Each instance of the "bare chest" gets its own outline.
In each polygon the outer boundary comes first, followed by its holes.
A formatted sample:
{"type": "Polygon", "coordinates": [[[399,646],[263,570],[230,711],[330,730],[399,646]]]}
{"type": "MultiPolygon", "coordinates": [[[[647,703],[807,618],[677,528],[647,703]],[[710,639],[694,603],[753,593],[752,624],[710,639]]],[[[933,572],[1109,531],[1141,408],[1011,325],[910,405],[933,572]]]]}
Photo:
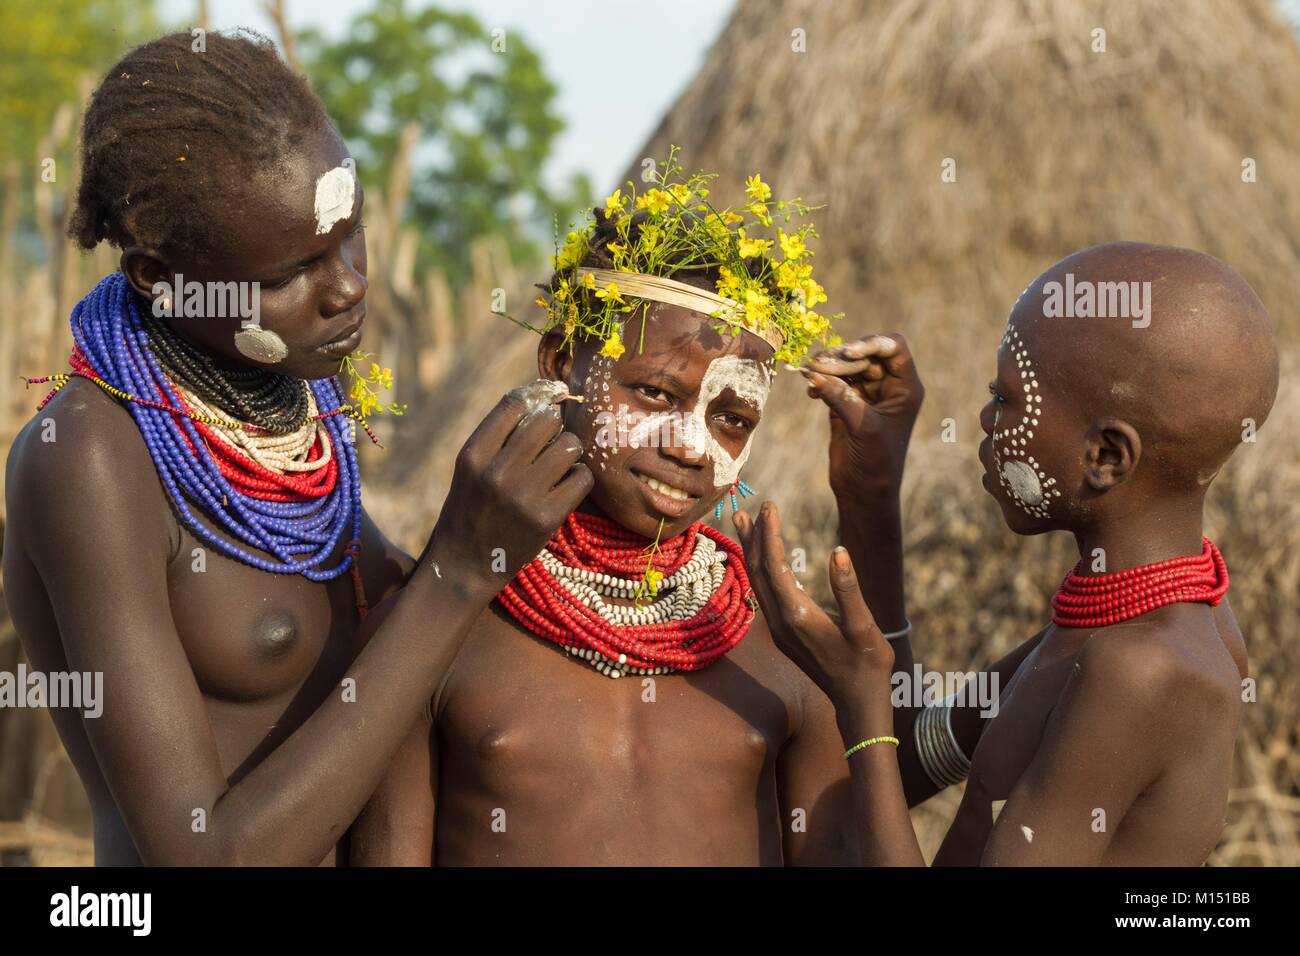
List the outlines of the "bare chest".
{"type": "Polygon", "coordinates": [[[282,712],[287,701],[304,694],[315,697],[320,687],[331,685],[343,674],[354,652],[351,645],[357,622],[348,574],[328,582],[313,582],[298,574],[278,574],[265,571],[228,556],[182,527],[180,549],[168,569],[169,600],[176,629],[202,692],[216,705],[263,704],[282,712]]]}
{"type": "Polygon", "coordinates": [[[790,733],[793,700],[778,688],[760,646],[746,647],[747,640],[703,672],[611,679],[546,642],[519,631],[494,609],[486,613],[469,637],[441,698],[438,726],[443,759],[481,781],[506,785],[510,779],[562,779],[576,786],[588,781],[602,787],[616,780],[631,786],[657,780],[685,786],[715,786],[729,778],[751,782],[773,759],[790,733]]]}

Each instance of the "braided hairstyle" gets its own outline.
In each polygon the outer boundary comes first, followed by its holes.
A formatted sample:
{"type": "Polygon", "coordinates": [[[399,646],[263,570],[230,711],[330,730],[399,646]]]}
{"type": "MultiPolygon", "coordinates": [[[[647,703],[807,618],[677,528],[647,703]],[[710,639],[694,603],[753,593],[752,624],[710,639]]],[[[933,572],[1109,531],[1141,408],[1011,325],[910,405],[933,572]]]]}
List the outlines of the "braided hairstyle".
{"type": "Polygon", "coordinates": [[[67,232],[81,248],[92,249],[105,239],[120,249],[133,244],[204,254],[219,247],[210,222],[224,195],[213,183],[248,181],[249,167],[274,161],[318,131],[332,127],[321,102],[304,77],[294,73],[280,57],[270,38],[242,29],[229,36],[209,31],[204,52],[193,52],[191,34],[178,33],[158,38],[132,50],[108,72],[89,103],[83,122],[80,184],[67,232]]]}

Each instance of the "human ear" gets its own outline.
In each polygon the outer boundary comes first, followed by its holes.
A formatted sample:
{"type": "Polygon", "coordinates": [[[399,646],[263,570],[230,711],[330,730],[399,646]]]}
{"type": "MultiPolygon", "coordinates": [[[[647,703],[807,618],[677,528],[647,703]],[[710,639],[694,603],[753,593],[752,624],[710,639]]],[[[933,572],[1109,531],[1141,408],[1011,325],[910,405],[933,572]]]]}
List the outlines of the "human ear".
{"type": "Polygon", "coordinates": [[[170,284],[172,280],[172,268],[157,249],[136,246],[132,246],[123,250],[120,259],[120,268],[133,288],[146,299],[153,300],[159,294],[154,291],[155,285],[161,282],[170,284]]]}
{"type": "Polygon", "coordinates": [[[1141,439],[1136,429],[1124,420],[1106,419],[1095,423],[1089,431],[1086,439],[1084,479],[1093,490],[1103,491],[1115,486],[1128,479],[1136,468],[1141,455],[1141,439]]]}
{"type": "Polygon", "coordinates": [[[539,377],[567,383],[573,367],[574,356],[572,346],[564,343],[565,336],[557,329],[544,334],[539,344],[538,353],[538,367],[539,377]]]}

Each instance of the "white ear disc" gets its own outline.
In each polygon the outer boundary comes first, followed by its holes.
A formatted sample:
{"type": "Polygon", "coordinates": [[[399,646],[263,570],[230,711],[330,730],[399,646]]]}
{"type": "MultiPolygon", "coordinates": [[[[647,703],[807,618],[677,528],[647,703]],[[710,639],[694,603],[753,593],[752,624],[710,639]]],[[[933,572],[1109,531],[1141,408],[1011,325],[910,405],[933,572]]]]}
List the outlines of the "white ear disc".
{"type": "Polygon", "coordinates": [[[1002,462],[1002,474],[1015,495],[1030,506],[1038,506],[1043,500],[1043,490],[1039,479],[1033,468],[1021,461],[1012,459],[1002,462]]]}

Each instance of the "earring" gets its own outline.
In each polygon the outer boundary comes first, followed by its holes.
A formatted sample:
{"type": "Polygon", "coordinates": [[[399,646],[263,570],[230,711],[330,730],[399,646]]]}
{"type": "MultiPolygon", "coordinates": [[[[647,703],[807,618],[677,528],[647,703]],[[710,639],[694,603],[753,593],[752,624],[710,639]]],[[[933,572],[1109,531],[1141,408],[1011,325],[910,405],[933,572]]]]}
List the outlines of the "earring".
{"type": "MultiPolygon", "coordinates": [[[[754,489],[742,480],[738,479],[732,486],[728,493],[733,511],[733,513],[739,510],[738,506],[737,495],[743,498],[748,497],[755,494],[754,489]]],[[[715,520],[720,519],[723,511],[723,501],[720,500],[715,509],[715,520]]]]}

